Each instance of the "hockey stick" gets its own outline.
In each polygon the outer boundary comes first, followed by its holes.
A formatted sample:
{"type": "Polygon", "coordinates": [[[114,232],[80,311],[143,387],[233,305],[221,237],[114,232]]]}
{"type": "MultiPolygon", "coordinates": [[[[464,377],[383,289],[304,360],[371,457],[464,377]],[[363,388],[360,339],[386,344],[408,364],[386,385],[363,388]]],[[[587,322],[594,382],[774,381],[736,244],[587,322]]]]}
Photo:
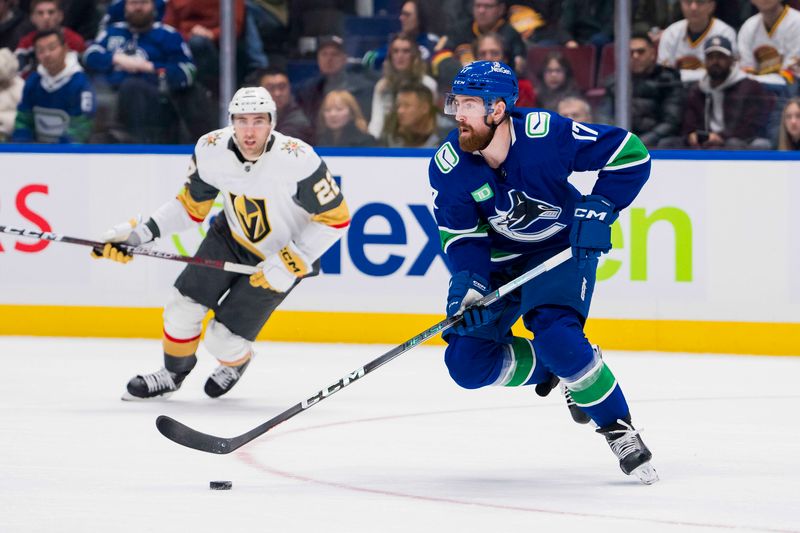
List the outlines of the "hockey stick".
{"type": "MultiPolygon", "coordinates": [[[[183,256],[176,254],[155,250],[145,246],[138,247],[117,243],[116,245],[129,254],[140,255],[181,262],[203,267],[211,268],[249,275],[258,271],[258,267],[219,260],[183,256]]],[[[101,250],[107,243],[65,236],[50,232],[45,232],[0,225],[0,233],[51,241],[89,246],[101,250]]]]}
{"type": "MultiPolygon", "coordinates": [[[[282,423],[321,401],[439,333],[445,331],[462,320],[462,314],[445,319],[409,340],[343,377],[336,382],[272,418],[266,422],[241,435],[230,438],[219,437],[197,431],[166,415],[160,415],[156,421],[156,425],[161,434],[180,445],[209,453],[224,454],[230,453],[282,423]]],[[[547,260],[479,300],[474,306],[490,305],[525,283],[563,263],[572,257],[572,251],[568,248],[547,260]]]]}

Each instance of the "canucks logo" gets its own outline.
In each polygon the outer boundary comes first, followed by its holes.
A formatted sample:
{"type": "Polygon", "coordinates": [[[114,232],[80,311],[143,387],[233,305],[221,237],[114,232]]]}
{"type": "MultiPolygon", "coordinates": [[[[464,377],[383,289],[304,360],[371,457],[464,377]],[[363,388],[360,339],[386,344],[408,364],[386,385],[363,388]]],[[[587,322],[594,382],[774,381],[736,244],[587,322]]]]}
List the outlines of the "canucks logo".
{"type": "Polygon", "coordinates": [[[249,240],[254,243],[258,242],[265,238],[271,230],[267,216],[265,199],[261,198],[249,198],[243,195],[239,196],[230,193],[230,199],[241,227],[249,240]]]}
{"type": "Polygon", "coordinates": [[[565,224],[554,222],[542,228],[542,223],[551,220],[557,220],[562,212],[561,208],[535,198],[531,198],[523,192],[512,189],[508,192],[509,206],[506,210],[502,209],[499,201],[495,208],[497,215],[489,218],[489,222],[495,231],[512,240],[526,242],[537,242],[542,241],[554,235],[564,228],[565,224]]]}

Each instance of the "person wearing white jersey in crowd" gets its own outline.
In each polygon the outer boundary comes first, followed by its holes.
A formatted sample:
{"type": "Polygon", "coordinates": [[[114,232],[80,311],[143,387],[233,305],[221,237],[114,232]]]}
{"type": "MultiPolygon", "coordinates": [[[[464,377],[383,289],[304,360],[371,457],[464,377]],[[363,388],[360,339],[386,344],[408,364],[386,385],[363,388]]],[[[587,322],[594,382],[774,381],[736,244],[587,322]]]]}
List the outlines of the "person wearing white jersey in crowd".
{"type": "Polygon", "coordinates": [[[783,0],[752,0],[752,4],[760,11],[745,21],[738,33],[738,45],[740,57],[740,66],[753,78],[763,83],[780,86],[793,84],[795,79],[800,72],[800,12],[784,4],[783,0]]]}
{"type": "Polygon", "coordinates": [[[708,39],[715,36],[724,36],[734,44],[736,40],[736,31],[723,21],[713,16],[716,6],[716,0],[681,0],[680,5],[684,19],[677,21],[666,28],[659,39],[658,52],[658,62],[665,66],[675,68],[680,70],[682,81],[686,83],[697,81],[705,75],[703,46],[708,39]]]}
{"type": "Polygon", "coordinates": [[[205,393],[214,398],[225,394],[236,384],[253,358],[252,343],[270,316],[300,281],[319,272],[318,258],[339,239],[349,222],[349,211],[338,186],[322,160],[307,143],[274,130],[276,106],[268,91],[261,87],[240,88],[229,103],[230,126],[201,136],[190,161],[187,183],[178,196],[162,205],[142,224],[140,219],[118,224],[104,234],[105,246],[92,254],[124,263],[132,259],[116,243],[139,246],[202,223],[219,193],[225,208],[214,218],[196,256],[258,266],[258,272],[250,276],[189,265],[179,275],[164,310],[163,344],[164,367],[154,373],[137,375],[129,381],[124,399],[133,400],[166,397],[178,389],[195,364],[203,320],[210,309],[215,312],[205,331],[205,347],[220,363],[205,383],[205,393]]]}

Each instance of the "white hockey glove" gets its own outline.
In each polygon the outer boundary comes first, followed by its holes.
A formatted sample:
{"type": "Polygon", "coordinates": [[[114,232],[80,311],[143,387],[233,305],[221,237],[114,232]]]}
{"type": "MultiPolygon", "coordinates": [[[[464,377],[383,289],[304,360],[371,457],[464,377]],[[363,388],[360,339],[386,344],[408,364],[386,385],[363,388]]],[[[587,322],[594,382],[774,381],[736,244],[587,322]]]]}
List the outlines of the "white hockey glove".
{"type": "Polygon", "coordinates": [[[133,259],[132,255],[127,253],[115,244],[119,243],[134,246],[140,246],[152,242],[154,239],[153,233],[147,225],[141,222],[141,215],[130,220],[116,225],[102,234],[102,240],[107,244],[101,249],[93,249],[91,253],[93,258],[104,258],[123,263],[127,263],[133,259]]]}
{"type": "Polygon", "coordinates": [[[297,279],[308,274],[311,268],[311,263],[292,241],[289,244],[257,265],[259,267],[259,271],[251,275],[249,281],[252,286],[272,290],[278,292],[286,292],[293,286],[297,279]]]}

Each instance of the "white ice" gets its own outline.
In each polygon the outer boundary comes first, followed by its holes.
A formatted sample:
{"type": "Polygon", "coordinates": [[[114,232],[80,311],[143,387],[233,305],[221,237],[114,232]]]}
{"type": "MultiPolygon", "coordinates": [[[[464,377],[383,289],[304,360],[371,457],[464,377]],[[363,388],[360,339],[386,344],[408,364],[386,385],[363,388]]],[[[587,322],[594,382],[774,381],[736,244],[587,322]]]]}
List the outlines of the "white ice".
{"type": "Polygon", "coordinates": [[[614,532],[701,531],[800,531],[800,429],[798,425],[800,358],[642,353],[605,351],[605,357],[623,387],[662,481],[647,487],[622,474],[603,438],[572,422],[558,392],[542,400],[530,388],[461,390],[449,380],[438,345],[417,347],[230,455],[218,456],[184,448],[162,437],[153,425],[157,414],[167,414],[202,431],[230,437],[256,426],[388,350],[388,346],[258,343],[257,356],[244,378],[228,396],[215,401],[205,397],[201,387],[216,363],[201,349],[198,366],[172,399],[144,404],[119,401],[130,376],[160,368],[160,342],[148,340],[58,339],[0,337],[0,532],[254,532],[426,532],[607,531],[614,532]],[[232,480],[231,491],[210,491],[210,480],[232,480]]]}

